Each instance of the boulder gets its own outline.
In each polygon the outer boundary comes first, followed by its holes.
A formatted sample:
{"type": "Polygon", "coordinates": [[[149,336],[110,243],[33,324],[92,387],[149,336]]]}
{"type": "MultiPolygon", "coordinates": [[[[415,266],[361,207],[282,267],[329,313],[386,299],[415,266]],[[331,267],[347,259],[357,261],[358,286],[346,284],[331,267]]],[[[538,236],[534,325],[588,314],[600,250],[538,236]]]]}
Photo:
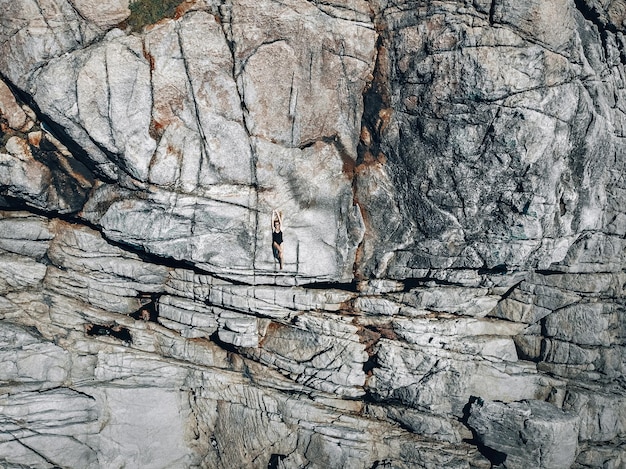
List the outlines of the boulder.
{"type": "Polygon", "coordinates": [[[467,422],[479,441],[489,448],[502,454],[502,466],[508,468],[526,468],[530,467],[556,469],[571,467],[576,460],[580,417],[574,413],[564,412],[547,402],[530,400],[506,404],[501,402],[485,401],[479,398],[470,405],[467,422]]]}

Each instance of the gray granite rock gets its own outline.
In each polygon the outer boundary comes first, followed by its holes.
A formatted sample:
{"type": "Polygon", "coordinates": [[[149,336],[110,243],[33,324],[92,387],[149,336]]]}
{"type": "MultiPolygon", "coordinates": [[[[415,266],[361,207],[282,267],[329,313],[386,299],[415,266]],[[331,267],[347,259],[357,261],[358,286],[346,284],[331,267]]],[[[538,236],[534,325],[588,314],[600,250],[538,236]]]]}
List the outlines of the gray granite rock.
{"type": "Polygon", "coordinates": [[[434,347],[425,347],[404,345],[388,339],[380,339],[376,352],[377,366],[373,370],[367,384],[370,391],[378,400],[398,400],[405,405],[419,409],[427,409],[436,414],[455,415],[461,417],[465,406],[472,396],[482,396],[486,399],[493,400],[497,398],[505,402],[510,402],[527,399],[547,399],[551,397],[560,405],[564,394],[564,382],[539,374],[534,366],[525,361],[518,363],[494,358],[488,356],[483,357],[444,350],[434,347]]]}
{"type": "Polygon", "coordinates": [[[26,0],[7,3],[3,16],[5,20],[0,35],[2,75],[22,89],[26,89],[28,81],[35,72],[47,62],[64,54],[82,47],[96,39],[101,33],[100,28],[85,19],[74,7],[72,3],[66,0],[26,0]]]}
{"type": "Polygon", "coordinates": [[[486,446],[503,454],[502,466],[508,468],[526,468],[530,467],[555,469],[572,466],[576,458],[579,418],[575,413],[566,413],[545,402],[531,400],[507,404],[479,400],[472,404],[469,411],[468,424],[476,434],[477,438],[486,446]]]}
{"type": "Polygon", "coordinates": [[[0,467],[67,467],[354,468],[623,467],[625,457],[626,267],[625,49],[623,1],[565,0],[324,1],[286,0],[193,0],[147,12],[157,3],[120,0],[18,0],[4,4],[0,34],[0,362],[0,467]],[[284,268],[274,258],[270,223],[273,209],[282,216],[284,268]],[[155,23],[133,28],[154,12],[155,23]]]}
{"type": "Polygon", "coordinates": [[[609,106],[613,96],[603,87],[587,93],[587,79],[605,74],[608,66],[591,58],[600,36],[571,2],[528,2],[523,5],[499,0],[488,7],[451,2],[433,3],[406,9],[382,2],[378,22],[386,28],[371,96],[366,96],[379,111],[365,121],[370,143],[365,142],[372,166],[357,182],[357,193],[362,206],[371,207],[373,234],[365,240],[364,273],[405,277],[418,268],[514,266],[543,268],[564,259],[581,231],[599,229],[604,223],[602,215],[607,193],[622,186],[614,179],[604,154],[620,154],[609,123],[615,120],[609,106]]]}
{"type": "Polygon", "coordinates": [[[580,439],[595,442],[621,441],[626,433],[626,417],[624,403],[626,397],[622,389],[610,386],[603,389],[596,386],[589,389],[573,388],[569,390],[565,400],[564,407],[578,413],[581,419],[580,430],[580,439]]]}

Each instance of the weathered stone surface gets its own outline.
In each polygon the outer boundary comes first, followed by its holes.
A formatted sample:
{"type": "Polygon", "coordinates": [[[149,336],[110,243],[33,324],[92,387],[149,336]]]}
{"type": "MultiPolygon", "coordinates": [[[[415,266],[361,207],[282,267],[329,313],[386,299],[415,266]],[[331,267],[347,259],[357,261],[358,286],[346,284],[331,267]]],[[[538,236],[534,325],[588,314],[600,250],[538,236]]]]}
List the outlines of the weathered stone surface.
{"type": "Polygon", "coordinates": [[[440,287],[438,288],[427,288],[425,289],[417,288],[411,291],[411,295],[404,295],[403,300],[411,306],[421,310],[440,312],[447,312],[471,316],[482,317],[488,314],[495,306],[500,297],[487,295],[487,289],[452,287],[440,287]]]}
{"type": "Polygon", "coordinates": [[[624,404],[626,397],[623,390],[610,388],[604,389],[579,389],[573,388],[567,392],[564,408],[577,412],[581,419],[580,432],[580,440],[590,440],[594,442],[605,442],[613,440],[623,440],[626,433],[626,413],[624,404]]]}
{"type": "Polygon", "coordinates": [[[610,345],[618,342],[623,335],[624,328],[626,324],[623,320],[623,312],[613,304],[594,303],[590,304],[581,304],[564,308],[550,315],[546,320],[546,336],[566,340],[583,345],[610,345]]]}
{"type": "Polygon", "coordinates": [[[98,464],[98,454],[89,444],[88,439],[97,433],[98,408],[94,399],[80,392],[66,388],[60,388],[34,392],[25,392],[0,395],[0,407],[2,414],[0,421],[0,451],[2,455],[0,462],[9,464],[13,461],[19,461],[32,467],[50,467],[51,461],[66,467],[90,467],[98,464]]]}
{"type": "Polygon", "coordinates": [[[450,319],[446,320],[442,318],[437,320],[403,319],[393,320],[394,331],[398,337],[412,344],[428,347],[436,347],[475,356],[491,357],[506,361],[517,361],[518,357],[512,337],[518,334],[524,329],[522,325],[500,322],[484,321],[461,319],[450,319]]]}
{"type": "MultiPolygon", "coordinates": [[[[16,130],[26,130],[27,116],[23,109],[18,104],[13,94],[9,88],[4,82],[0,80],[0,117],[6,121],[8,128],[16,130]]],[[[2,132],[7,130],[5,127],[2,132]]]]}
{"type": "Polygon", "coordinates": [[[300,0],[290,0],[283,4],[271,0],[247,1],[232,2],[229,6],[229,39],[233,41],[237,74],[247,115],[247,122],[252,135],[290,147],[300,147],[326,139],[335,140],[338,150],[346,153],[342,158],[353,158],[356,153],[363,105],[360,97],[374,62],[375,31],[370,19],[369,5],[365,2],[355,2],[346,9],[352,18],[323,11],[327,7],[300,0]],[[336,41],[336,33],[341,34],[342,40],[336,41]],[[265,85],[269,80],[273,84],[269,87],[265,85]]]}
{"type": "MultiPolygon", "coordinates": [[[[181,229],[172,233],[177,239],[194,238],[194,256],[174,245],[165,251],[145,245],[148,251],[201,264],[209,263],[213,269],[232,264],[232,252],[227,260],[202,248],[206,243],[226,249],[244,244],[234,273],[246,279],[274,271],[266,220],[256,212],[269,213],[276,207],[283,209],[290,239],[284,256],[290,276],[348,281],[363,228],[360,213],[353,205],[350,176],[335,178],[343,171],[352,172],[362,106],[359,97],[373,65],[375,35],[364,5],[357,21],[329,15],[302,0],[292,5],[299,14],[287,16],[263,43],[258,43],[249,19],[264,14],[265,5],[238,3],[228,7],[229,27],[215,20],[214,13],[193,9],[181,18],[163,23],[147,32],[143,42],[113,29],[102,41],[54,61],[37,74],[29,90],[45,113],[53,117],[85,151],[96,171],[110,178],[117,178],[121,170],[139,181],[148,181],[164,189],[151,191],[155,199],[146,206],[144,196],[139,196],[135,205],[119,206],[117,200],[130,197],[117,191],[100,192],[95,200],[107,206],[106,213],[89,209],[88,218],[106,228],[113,238],[149,240],[145,233],[135,232],[144,217],[154,218],[163,198],[167,207],[180,191],[193,194],[177,208],[181,229]],[[213,229],[215,218],[204,228],[196,219],[194,207],[214,204],[224,225],[238,233],[250,233],[247,237],[216,241],[213,229]],[[277,79],[272,62],[284,69],[285,58],[270,49],[283,46],[293,57],[293,73],[280,74],[286,81],[264,98],[264,88],[254,84],[277,79]],[[351,40],[336,50],[331,47],[333,30],[346,30],[351,40]],[[74,74],[71,80],[55,80],[65,69],[74,74]],[[285,130],[273,128],[284,115],[288,121],[285,130]],[[325,82],[310,88],[313,72],[325,82]],[[329,31],[327,38],[317,34],[323,24],[329,31]],[[316,179],[302,178],[299,174],[320,174],[316,179]],[[257,60],[270,61],[265,67],[255,66],[257,60]],[[303,24],[311,34],[302,36],[303,24]]],[[[171,218],[156,220],[161,232],[171,231],[171,218]]],[[[169,239],[158,237],[153,244],[166,245],[169,239]]]]}
{"type": "Polygon", "coordinates": [[[91,22],[104,29],[118,24],[130,16],[129,0],[116,0],[103,2],[91,0],[73,0],[72,5],[83,19],[91,22]]]}
{"type": "Polygon", "coordinates": [[[125,172],[143,181],[147,178],[148,167],[155,148],[155,141],[149,136],[150,114],[150,104],[152,100],[152,92],[150,84],[150,66],[143,54],[143,43],[138,37],[125,35],[119,30],[111,30],[101,42],[61,57],[51,62],[36,74],[28,91],[35,97],[41,110],[55,120],[72,139],[83,149],[98,172],[109,178],[117,178],[119,172],[125,172]],[[59,75],[66,76],[72,74],[70,80],[58,80],[59,75]]]}
{"type": "Polygon", "coordinates": [[[591,29],[581,24],[582,16],[571,2],[553,1],[518,5],[513,2],[494,2],[488,15],[476,14],[471,6],[462,7],[456,2],[430,3],[411,9],[389,7],[380,16],[390,30],[379,66],[381,84],[377,84],[381,111],[370,127],[382,128],[379,141],[369,151],[383,165],[364,174],[363,190],[357,190],[362,205],[374,207],[372,226],[389,227],[384,217],[392,217],[394,227],[366,240],[366,272],[406,275],[406,268],[448,267],[545,266],[564,259],[578,231],[601,227],[606,185],[612,178],[601,154],[616,152],[608,127],[600,123],[614,118],[604,103],[611,98],[602,93],[594,94],[595,106],[585,87],[588,75],[601,75],[606,65],[596,62],[589,66],[585,53],[597,39],[591,29]],[[586,144],[576,135],[585,135],[601,144],[595,146],[586,144]],[[379,181],[377,191],[371,191],[371,178],[379,181]],[[406,193],[400,189],[409,185],[416,190],[406,193]]]}
{"type": "Polygon", "coordinates": [[[545,377],[537,373],[535,367],[526,363],[513,363],[497,360],[489,360],[439,349],[397,344],[392,340],[383,339],[378,342],[377,359],[378,367],[374,368],[372,375],[368,381],[368,388],[379,400],[396,399],[406,405],[417,408],[425,408],[435,413],[461,416],[463,408],[472,396],[483,396],[487,399],[498,398],[506,402],[527,399],[546,399],[553,395],[557,401],[563,397],[563,382],[545,377]],[[447,397],[444,401],[439,397],[443,394],[447,397]]]}
{"type": "Polygon", "coordinates": [[[363,365],[368,357],[365,351],[365,347],[359,340],[356,327],[348,320],[341,320],[331,316],[319,316],[311,314],[296,317],[295,327],[284,326],[276,323],[270,323],[266,329],[257,350],[247,351],[250,356],[290,376],[295,381],[317,389],[344,396],[360,396],[364,394],[365,375],[363,365]]]}
{"type": "Polygon", "coordinates": [[[49,242],[54,236],[52,232],[48,229],[49,224],[47,218],[24,213],[10,214],[12,213],[2,211],[0,214],[0,249],[17,254],[33,257],[38,260],[45,254],[49,246],[49,242]]]}
{"type": "Polygon", "coordinates": [[[177,5],[137,1],[116,0],[19,0],[5,4],[0,26],[0,310],[0,467],[63,467],[358,468],[619,467],[624,466],[626,329],[626,154],[624,5],[622,1],[571,0],[309,1],[191,0],[177,5]],[[282,271],[272,253],[271,211],[280,211],[284,234],[282,271]],[[133,31],[127,26],[167,5],[169,17],[133,31]]]}
{"type": "MultiPolygon", "coordinates": [[[[353,275],[352,270],[357,248],[363,236],[363,221],[360,211],[354,204],[350,177],[345,174],[346,168],[354,164],[337,143],[320,141],[304,148],[285,148],[261,139],[256,139],[256,148],[258,159],[257,179],[261,189],[258,203],[263,213],[270,214],[273,207],[280,207],[284,214],[285,236],[289,241],[284,248],[285,270],[290,276],[303,277],[305,281],[316,280],[350,281],[353,275]]],[[[255,258],[257,271],[274,270],[271,247],[270,218],[266,215],[257,226],[256,244],[260,247],[255,258]]]]}
{"type": "MultiPolygon", "coordinates": [[[[149,172],[149,181],[157,185],[190,192],[200,189],[208,189],[215,184],[252,185],[254,176],[254,167],[250,140],[246,131],[239,92],[232,74],[233,58],[221,25],[210,12],[197,11],[189,13],[178,21],[167,22],[152,29],[145,37],[145,52],[150,62],[152,87],[154,95],[150,128],[158,143],[149,172]]],[[[151,109],[145,108],[149,116],[151,109]]]]}
{"type": "Polygon", "coordinates": [[[485,402],[481,400],[471,404],[468,424],[474,431],[481,442],[491,448],[504,454],[505,458],[502,466],[508,468],[524,468],[531,467],[556,469],[566,467],[571,467],[575,460],[578,434],[579,417],[573,413],[566,413],[545,402],[531,400],[507,405],[499,402],[485,402]]]}
{"type": "Polygon", "coordinates": [[[209,308],[190,300],[164,295],[159,298],[158,305],[159,321],[167,327],[171,329],[180,331],[181,336],[191,338],[204,337],[209,338],[218,328],[217,314],[213,308],[209,308]]]}
{"type": "Polygon", "coordinates": [[[366,409],[369,414],[377,418],[388,418],[399,423],[413,432],[419,434],[438,440],[453,443],[459,443],[464,439],[471,439],[472,435],[468,428],[459,422],[426,412],[421,411],[407,407],[396,405],[375,406],[370,404],[366,409]]]}
{"type": "MultiPolygon", "coordinates": [[[[496,309],[489,314],[491,315],[523,323],[533,324],[545,317],[553,311],[576,303],[581,300],[581,296],[574,291],[569,291],[558,287],[560,286],[543,285],[546,279],[536,276],[521,282],[518,286],[511,291],[507,298],[499,302],[496,309]]],[[[573,278],[569,277],[567,278],[568,285],[572,285],[573,278]]]]}
{"type": "Polygon", "coordinates": [[[604,466],[610,468],[618,468],[624,465],[626,458],[626,449],[622,443],[618,448],[602,446],[593,446],[583,449],[579,454],[577,458],[576,463],[573,467],[577,469],[580,468],[591,468],[604,466]]]}
{"type": "Polygon", "coordinates": [[[35,261],[30,258],[7,253],[8,254],[0,254],[0,293],[5,294],[11,292],[33,288],[37,288],[44,278],[46,274],[46,269],[44,265],[35,261]]]}
{"type": "Polygon", "coordinates": [[[149,268],[136,256],[128,256],[120,249],[105,242],[98,233],[88,228],[74,229],[66,223],[57,221],[50,226],[57,234],[48,251],[48,257],[52,264],[48,269],[46,275],[46,286],[56,293],[77,298],[96,307],[115,312],[129,314],[139,309],[143,304],[140,293],[151,293],[160,290],[167,277],[168,269],[162,266],[156,269],[149,268]]]}
{"type": "Polygon", "coordinates": [[[62,348],[53,344],[40,341],[35,334],[30,333],[19,326],[3,322],[0,330],[3,360],[6,365],[2,370],[3,391],[8,394],[11,389],[7,386],[12,382],[21,383],[25,388],[38,389],[59,386],[68,378],[71,358],[68,352],[62,348]]]}
{"type": "Polygon", "coordinates": [[[220,316],[218,321],[220,326],[218,330],[218,336],[221,341],[240,347],[257,347],[259,339],[257,319],[244,314],[234,312],[224,311],[220,316]]]}
{"type": "Polygon", "coordinates": [[[5,6],[3,17],[5,21],[0,32],[0,66],[3,76],[22,89],[26,89],[26,84],[34,72],[47,62],[68,52],[84,46],[95,39],[100,32],[98,28],[84,19],[68,0],[26,0],[18,2],[8,2],[5,6]]]}

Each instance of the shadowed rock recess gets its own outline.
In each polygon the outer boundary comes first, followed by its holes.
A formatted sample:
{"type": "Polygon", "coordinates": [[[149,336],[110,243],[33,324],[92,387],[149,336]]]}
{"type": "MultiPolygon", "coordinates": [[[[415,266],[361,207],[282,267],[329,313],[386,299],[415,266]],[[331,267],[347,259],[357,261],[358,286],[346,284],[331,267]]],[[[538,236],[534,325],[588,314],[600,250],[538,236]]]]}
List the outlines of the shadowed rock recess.
{"type": "Polygon", "coordinates": [[[622,0],[194,0],[181,3],[119,0],[6,0],[0,4],[0,468],[485,468],[625,468],[626,458],[626,2],[622,0]],[[275,208],[284,220],[284,269],[273,258],[270,219],[275,208]]]}

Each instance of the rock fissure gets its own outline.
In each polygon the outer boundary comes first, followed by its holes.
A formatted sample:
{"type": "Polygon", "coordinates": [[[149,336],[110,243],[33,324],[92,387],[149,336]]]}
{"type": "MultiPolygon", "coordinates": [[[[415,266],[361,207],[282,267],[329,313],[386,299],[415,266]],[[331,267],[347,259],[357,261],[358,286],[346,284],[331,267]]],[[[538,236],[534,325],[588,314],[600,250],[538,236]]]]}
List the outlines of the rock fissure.
{"type": "Polygon", "coordinates": [[[13,432],[7,430],[6,432],[12,437],[12,441],[14,441],[35,455],[42,459],[45,463],[49,464],[53,467],[62,467],[57,464],[52,460],[47,457],[41,452],[24,442],[23,440],[29,437],[18,437],[13,434],[13,432]]]}
{"type": "MultiPolygon", "coordinates": [[[[259,195],[258,158],[257,150],[248,120],[247,116],[249,113],[245,99],[245,89],[242,81],[238,75],[237,70],[237,58],[235,46],[232,39],[232,11],[225,12],[227,1],[221,1],[218,8],[219,14],[219,22],[222,32],[230,53],[232,64],[230,72],[235,83],[235,87],[239,102],[244,131],[246,133],[250,150],[250,169],[251,181],[250,181],[254,196],[254,206],[258,208],[260,199],[259,195]],[[230,33],[226,30],[228,23],[231,29],[230,33]]],[[[254,221],[254,231],[252,251],[252,259],[253,283],[256,283],[257,258],[258,256],[257,235],[260,223],[259,216],[259,210],[253,211],[254,221]]],[[[240,64],[242,72],[245,64],[240,64]]]]}
{"type": "MultiPolygon", "coordinates": [[[[107,177],[107,175],[100,172],[97,167],[88,157],[86,153],[67,133],[62,127],[44,114],[41,110],[32,96],[15,85],[0,71],[0,79],[9,89],[12,94],[16,97],[17,101],[23,103],[33,110],[36,115],[42,131],[49,135],[64,146],[73,157],[84,166],[85,177],[89,179],[95,180],[95,175],[104,182],[113,182],[114,180],[107,177]]],[[[1,129],[3,133],[11,129],[1,129]]]]}
{"type": "MultiPolygon", "coordinates": [[[[602,42],[603,50],[607,58],[611,56],[611,47],[609,46],[610,34],[617,35],[622,33],[619,27],[613,22],[609,11],[602,12],[601,9],[606,8],[604,5],[599,5],[595,2],[588,0],[574,0],[575,6],[585,19],[591,23],[596,27],[602,42]]],[[[626,63],[626,54],[622,48],[619,53],[619,58],[622,65],[626,63]]]]}
{"type": "Polygon", "coordinates": [[[212,166],[208,152],[208,142],[203,127],[196,96],[196,92],[190,72],[186,57],[183,41],[179,26],[176,30],[176,35],[181,58],[187,81],[186,83],[189,88],[189,93],[193,107],[193,111],[195,118],[195,122],[201,140],[200,149],[200,156],[197,174],[197,187],[200,187],[200,178],[205,163],[210,167],[212,166]]]}

